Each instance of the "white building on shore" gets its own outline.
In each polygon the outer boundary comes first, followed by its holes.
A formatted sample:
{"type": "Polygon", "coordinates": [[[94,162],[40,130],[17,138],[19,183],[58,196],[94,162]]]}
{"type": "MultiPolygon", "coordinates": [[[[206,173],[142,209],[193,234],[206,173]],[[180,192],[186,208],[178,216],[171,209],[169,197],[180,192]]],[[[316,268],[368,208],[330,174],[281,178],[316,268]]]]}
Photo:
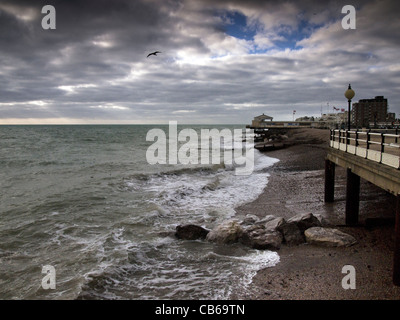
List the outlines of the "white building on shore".
{"type": "Polygon", "coordinates": [[[253,118],[251,126],[247,127],[258,129],[266,128],[293,127],[291,128],[300,127],[330,128],[330,129],[346,127],[347,123],[347,111],[343,112],[323,114],[322,113],[321,117],[307,116],[298,118],[294,121],[273,121],[273,117],[263,114],[253,118]]]}

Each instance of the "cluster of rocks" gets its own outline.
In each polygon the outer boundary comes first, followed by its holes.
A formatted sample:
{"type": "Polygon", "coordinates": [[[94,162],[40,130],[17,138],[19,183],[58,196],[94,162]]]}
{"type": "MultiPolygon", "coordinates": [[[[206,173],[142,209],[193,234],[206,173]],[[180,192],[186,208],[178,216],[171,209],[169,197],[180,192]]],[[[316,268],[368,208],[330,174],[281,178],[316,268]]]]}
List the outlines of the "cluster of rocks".
{"type": "Polygon", "coordinates": [[[218,225],[213,230],[208,230],[200,226],[190,224],[177,226],[175,236],[179,239],[191,240],[204,239],[219,244],[231,244],[239,242],[251,248],[263,250],[279,250],[282,243],[291,246],[301,244],[305,242],[319,245],[330,246],[350,246],[356,243],[356,240],[351,236],[336,229],[322,227],[320,220],[311,213],[297,215],[287,220],[283,218],[269,215],[262,219],[252,215],[247,215],[243,221],[234,219],[226,221],[218,225]]]}

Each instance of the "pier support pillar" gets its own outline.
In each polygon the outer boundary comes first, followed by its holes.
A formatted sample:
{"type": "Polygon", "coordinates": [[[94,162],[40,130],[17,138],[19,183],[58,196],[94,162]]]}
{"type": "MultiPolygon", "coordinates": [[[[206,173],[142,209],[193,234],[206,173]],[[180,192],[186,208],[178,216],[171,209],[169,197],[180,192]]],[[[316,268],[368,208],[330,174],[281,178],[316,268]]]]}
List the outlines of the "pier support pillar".
{"type": "Polygon", "coordinates": [[[400,194],[397,195],[396,207],[395,228],[395,242],[394,253],[393,274],[393,281],[394,285],[399,286],[400,286],[400,194]]]}
{"type": "Polygon", "coordinates": [[[358,223],[359,205],[360,183],[360,177],[352,172],[348,167],[347,172],[347,176],[346,199],[346,204],[345,221],[347,225],[353,225],[358,223]]]}
{"type": "Polygon", "coordinates": [[[332,162],[326,159],[325,162],[325,202],[333,202],[334,200],[334,192],[335,172],[335,163],[332,162]]]}

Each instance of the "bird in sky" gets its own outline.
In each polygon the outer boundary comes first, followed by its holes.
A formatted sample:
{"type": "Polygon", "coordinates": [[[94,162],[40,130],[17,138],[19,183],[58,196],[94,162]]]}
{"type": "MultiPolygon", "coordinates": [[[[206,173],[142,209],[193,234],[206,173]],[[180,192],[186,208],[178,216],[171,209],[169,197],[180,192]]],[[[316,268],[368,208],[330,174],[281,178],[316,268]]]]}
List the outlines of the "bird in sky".
{"type": "Polygon", "coordinates": [[[154,51],[156,52],[149,53],[147,56],[147,58],[152,55],[158,56],[157,55],[157,53],[162,53],[159,51],[154,51]]]}

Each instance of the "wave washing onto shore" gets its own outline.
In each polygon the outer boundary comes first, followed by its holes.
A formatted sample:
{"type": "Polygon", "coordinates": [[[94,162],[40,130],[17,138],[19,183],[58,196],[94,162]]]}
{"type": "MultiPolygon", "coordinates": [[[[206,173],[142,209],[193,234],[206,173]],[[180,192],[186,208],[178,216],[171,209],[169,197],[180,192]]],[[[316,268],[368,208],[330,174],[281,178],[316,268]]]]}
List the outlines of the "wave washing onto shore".
{"type": "MultiPolygon", "coordinates": [[[[232,292],[246,289],[257,270],[277,264],[280,258],[275,252],[250,249],[240,245],[220,246],[204,241],[181,241],[171,236],[178,224],[194,223],[210,229],[220,222],[235,215],[235,207],[255,199],[267,185],[269,167],[277,161],[255,151],[255,168],[253,174],[246,176],[235,176],[233,166],[217,165],[186,167],[181,165],[149,166],[143,156],[148,145],[143,143],[147,126],[70,126],[28,127],[2,129],[2,147],[12,149],[7,143],[21,146],[2,159],[10,170],[2,175],[4,185],[8,187],[1,199],[0,273],[2,281],[0,296],[4,298],[41,299],[228,299],[232,292]],[[44,290],[41,286],[41,267],[47,264],[53,265],[57,273],[57,290],[44,290]]],[[[237,141],[229,148],[242,147],[237,141]]]]}

